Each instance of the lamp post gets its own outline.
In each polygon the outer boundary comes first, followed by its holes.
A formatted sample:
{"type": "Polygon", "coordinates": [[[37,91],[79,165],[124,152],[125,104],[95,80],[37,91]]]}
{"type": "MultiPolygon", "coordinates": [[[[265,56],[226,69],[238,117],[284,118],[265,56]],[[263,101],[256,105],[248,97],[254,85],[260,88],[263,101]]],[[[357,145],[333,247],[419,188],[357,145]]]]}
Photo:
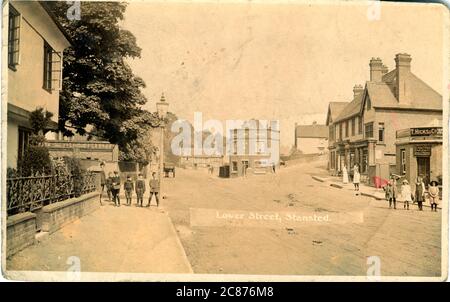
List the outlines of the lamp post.
{"type": "Polygon", "coordinates": [[[158,175],[158,178],[160,182],[164,167],[164,134],[165,120],[167,113],[168,105],[169,105],[166,101],[164,95],[164,93],[162,93],[160,101],[156,104],[158,119],[159,117],[160,138],[159,145],[160,143],[159,150],[158,175]]]}

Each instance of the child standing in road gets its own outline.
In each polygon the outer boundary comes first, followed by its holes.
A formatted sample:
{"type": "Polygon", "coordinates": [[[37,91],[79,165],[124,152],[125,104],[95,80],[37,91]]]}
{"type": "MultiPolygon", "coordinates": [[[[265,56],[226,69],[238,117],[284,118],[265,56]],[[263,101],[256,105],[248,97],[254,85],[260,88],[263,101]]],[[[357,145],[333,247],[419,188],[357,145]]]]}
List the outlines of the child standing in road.
{"type": "Polygon", "coordinates": [[[412,195],[411,188],[407,180],[403,180],[403,185],[402,183],[401,191],[404,202],[404,209],[410,210],[409,209],[409,205],[412,200],[412,195]]]}
{"type": "Polygon", "coordinates": [[[137,206],[143,207],[143,198],[145,191],[145,182],[141,173],[139,173],[138,178],[135,185],[137,197],[137,206]]]}
{"type": "Polygon", "coordinates": [[[431,209],[433,212],[433,208],[437,213],[437,207],[439,199],[439,190],[437,181],[432,180],[430,184],[428,190],[429,200],[430,198],[431,209]]]}
{"type": "Polygon", "coordinates": [[[149,207],[151,203],[152,196],[155,195],[157,206],[158,208],[159,206],[159,199],[160,183],[159,179],[156,179],[156,174],[154,171],[152,174],[152,178],[150,181],[150,196],[149,198],[147,207],[149,207]]]}
{"type": "Polygon", "coordinates": [[[393,203],[394,209],[396,209],[396,205],[397,189],[394,179],[391,179],[388,184],[386,188],[386,197],[389,202],[389,208],[391,208],[393,203]]]}
{"type": "Polygon", "coordinates": [[[128,174],[127,179],[124,183],[124,187],[125,193],[127,207],[131,205],[132,197],[132,192],[134,188],[134,185],[132,181],[130,176],[128,174]]]}
{"type": "Polygon", "coordinates": [[[419,211],[422,211],[423,203],[423,202],[425,198],[425,186],[421,176],[419,176],[416,181],[415,186],[415,200],[413,201],[417,202],[419,211]]]}

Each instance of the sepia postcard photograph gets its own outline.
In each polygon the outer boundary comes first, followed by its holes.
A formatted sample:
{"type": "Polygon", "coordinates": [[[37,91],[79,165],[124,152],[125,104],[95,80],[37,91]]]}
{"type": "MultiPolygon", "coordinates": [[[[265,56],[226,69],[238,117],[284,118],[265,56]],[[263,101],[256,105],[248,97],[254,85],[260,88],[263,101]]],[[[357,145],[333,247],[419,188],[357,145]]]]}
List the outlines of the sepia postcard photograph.
{"type": "MultiPolygon", "coordinates": [[[[164,1],[2,1],[1,42],[1,223],[2,272],[4,279],[32,281],[445,281],[448,275],[448,195],[449,9],[442,3],[363,1],[246,1],[242,0],[164,1]]],[[[272,296],[272,288],[262,286],[244,294],[251,296],[272,296]]],[[[214,295],[182,289],[178,295],[214,295]]]]}

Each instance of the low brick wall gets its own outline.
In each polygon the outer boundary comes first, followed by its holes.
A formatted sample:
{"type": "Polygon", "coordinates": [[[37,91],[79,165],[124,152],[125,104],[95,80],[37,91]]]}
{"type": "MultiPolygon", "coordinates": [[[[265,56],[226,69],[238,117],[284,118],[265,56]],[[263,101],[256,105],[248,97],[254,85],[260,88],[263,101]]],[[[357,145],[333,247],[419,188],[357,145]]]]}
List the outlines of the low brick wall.
{"type": "Polygon", "coordinates": [[[6,247],[7,252],[6,256],[9,257],[30,245],[34,244],[35,240],[36,228],[36,215],[30,212],[21,213],[7,217],[7,224],[6,247]]]}
{"type": "Polygon", "coordinates": [[[41,230],[45,232],[53,233],[65,225],[90,213],[95,210],[100,206],[99,199],[99,192],[92,192],[78,197],[59,202],[43,207],[39,214],[39,219],[42,223],[41,230]]]}

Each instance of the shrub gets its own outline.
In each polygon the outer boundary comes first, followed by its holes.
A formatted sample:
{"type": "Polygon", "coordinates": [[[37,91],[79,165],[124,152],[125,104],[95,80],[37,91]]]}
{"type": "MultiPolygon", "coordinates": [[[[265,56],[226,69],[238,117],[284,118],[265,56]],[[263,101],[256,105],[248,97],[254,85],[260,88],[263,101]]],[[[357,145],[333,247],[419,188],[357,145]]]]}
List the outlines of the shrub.
{"type": "Polygon", "coordinates": [[[34,173],[47,174],[45,175],[51,174],[52,170],[52,162],[47,147],[40,145],[29,145],[22,159],[18,163],[18,169],[20,172],[21,176],[30,176],[36,174],[34,173]]]}
{"type": "Polygon", "coordinates": [[[74,192],[76,198],[82,194],[83,180],[83,175],[86,171],[82,168],[80,159],[73,157],[65,157],[64,159],[67,169],[72,176],[74,180],[74,192]]]}

